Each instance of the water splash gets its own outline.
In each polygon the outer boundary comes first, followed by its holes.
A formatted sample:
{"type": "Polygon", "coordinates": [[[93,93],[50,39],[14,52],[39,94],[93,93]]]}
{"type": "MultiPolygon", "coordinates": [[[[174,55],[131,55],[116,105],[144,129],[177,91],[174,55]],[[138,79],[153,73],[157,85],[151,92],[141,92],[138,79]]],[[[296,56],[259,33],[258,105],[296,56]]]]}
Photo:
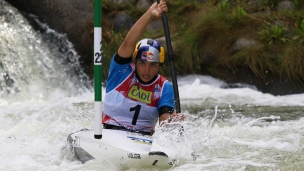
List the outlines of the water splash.
{"type": "Polygon", "coordinates": [[[39,25],[40,31],[34,30],[28,22],[17,10],[12,7],[7,5],[4,1],[1,1],[0,30],[0,34],[1,38],[0,43],[0,98],[10,101],[37,100],[44,100],[48,98],[50,93],[57,92],[57,95],[64,94],[62,95],[71,96],[84,91],[85,88],[90,88],[90,82],[88,77],[81,68],[78,61],[79,57],[73,48],[72,44],[67,39],[65,35],[57,33],[46,25],[40,22],[35,16],[31,15],[32,21],[35,21],[39,25]]]}

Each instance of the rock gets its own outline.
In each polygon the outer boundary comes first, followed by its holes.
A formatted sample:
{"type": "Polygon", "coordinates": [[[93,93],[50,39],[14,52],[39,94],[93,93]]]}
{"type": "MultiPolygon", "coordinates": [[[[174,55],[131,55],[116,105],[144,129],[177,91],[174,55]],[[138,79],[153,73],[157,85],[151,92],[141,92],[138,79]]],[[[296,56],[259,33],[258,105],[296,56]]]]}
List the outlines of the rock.
{"type": "Polygon", "coordinates": [[[243,49],[253,47],[258,46],[258,43],[253,40],[252,40],[245,38],[238,38],[232,47],[232,52],[234,53],[243,49]]]}
{"type": "Polygon", "coordinates": [[[128,30],[132,27],[135,22],[134,19],[123,11],[121,12],[119,12],[116,16],[114,22],[114,30],[117,32],[119,32],[123,30],[128,30]]]}
{"type": "Polygon", "coordinates": [[[150,0],[139,0],[136,6],[137,6],[138,9],[143,12],[148,10],[151,5],[152,5],[152,1],[150,0]]]}
{"type": "Polygon", "coordinates": [[[138,1],[136,0],[111,0],[113,4],[113,5],[123,7],[121,8],[125,8],[129,5],[136,5],[134,4],[138,1]]]}
{"type": "Polygon", "coordinates": [[[277,9],[283,11],[281,10],[285,10],[289,11],[294,9],[295,7],[294,2],[290,1],[285,1],[287,0],[283,1],[282,1],[278,3],[278,5],[277,9]]]}
{"type": "Polygon", "coordinates": [[[146,30],[147,30],[151,32],[155,32],[162,31],[164,29],[163,26],[162,20],[155,20],[151,22],[148,26],[146,30]]]}

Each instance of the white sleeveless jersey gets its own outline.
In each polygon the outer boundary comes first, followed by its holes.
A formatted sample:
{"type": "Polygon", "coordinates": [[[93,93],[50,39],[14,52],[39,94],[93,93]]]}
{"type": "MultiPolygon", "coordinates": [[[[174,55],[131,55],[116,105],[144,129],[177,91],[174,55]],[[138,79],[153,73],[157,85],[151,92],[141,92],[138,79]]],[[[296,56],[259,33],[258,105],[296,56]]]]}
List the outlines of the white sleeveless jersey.
{"type": "MultiPolygon", "coordinates": [[[[116,70],[110,73],[109,77],[115,75],[114,79],[109,79],[110,83],[108,84],[114,84],[118,80],[122,78],[121,74],[126,76],[124,80],[110,91],[106,93],[104,102],[103,103],[103,123],[119,126],[134,130],[139,131],[151,132],[154,128],[157,123],[159,117],[158,108],[165,105],[173,107],[174,103],[173,89],[171,83],[168,82],[164,76],[158,75],[157,79],[152,83],[148,85],[144,85],[139,83],[136,77],[135,72],[135,67],[130,65],[132,69],[131,72],[120,72],[116,70]],[[162,95],[165,84],[169,93],[164,93],[166,94],[163,98],[162,95]],[[172,91],[169,89],[172,88],[172,91]]],[[[126,65],[122,68],[126,69],[126,65]]],[[[110,87],[114,85],[106,85],[110,87]]]]}

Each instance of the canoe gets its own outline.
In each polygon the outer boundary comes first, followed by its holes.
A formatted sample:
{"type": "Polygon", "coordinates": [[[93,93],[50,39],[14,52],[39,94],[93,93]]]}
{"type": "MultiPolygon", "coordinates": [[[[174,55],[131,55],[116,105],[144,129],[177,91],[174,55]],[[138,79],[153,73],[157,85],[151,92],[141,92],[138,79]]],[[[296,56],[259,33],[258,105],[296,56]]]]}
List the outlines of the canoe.
{"type": "Polygon", "coordinates": [[[153,137],[149,135],[144,135],[140,133],[121,130],[103,129],[101,139],[94,139],[94,130],[86,129],[82,129],[82,130],[72,133],[68,137],[68,141],[77,158],[83,162],[86,162],[90,160],[105,160],[114,166],[120,169],[137,168],[146,168],[150,167],[165,168],[170,168],[174,164],[174,160],[169,158],[169,157],[165,152],[159,151],[150,151],[153,144],[153,137]]]}

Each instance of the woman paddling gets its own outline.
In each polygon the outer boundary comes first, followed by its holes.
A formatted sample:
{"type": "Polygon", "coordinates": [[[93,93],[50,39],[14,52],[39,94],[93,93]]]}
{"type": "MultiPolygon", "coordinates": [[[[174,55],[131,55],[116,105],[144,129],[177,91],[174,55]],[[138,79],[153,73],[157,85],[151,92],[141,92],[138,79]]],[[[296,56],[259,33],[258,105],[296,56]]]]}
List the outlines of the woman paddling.
{"type": "Polygon", "coordinates": [[[153,133],[158,120],[160,125],[165,122],[169,122],[174,118],[181,120],[183,120],[183,115],[174,113],[174,93],[172,84],[163,76],[157,73],[164,60],[164,48],[159,42],[153,39],[143,39],[138,42],[149,23],[155,18],[159,18],[165,10],[166,13],[168,10],[165,0],[161,0],[159,4],[155,3],[147,10],[133,26],[130,30],[116,53],[114,54],[110,64],[109,74],[106,86],[106,92],[103,109],[103,118],[102,122],[105,129],[123,129],[141,132],[148,134],[153,133]]]}

